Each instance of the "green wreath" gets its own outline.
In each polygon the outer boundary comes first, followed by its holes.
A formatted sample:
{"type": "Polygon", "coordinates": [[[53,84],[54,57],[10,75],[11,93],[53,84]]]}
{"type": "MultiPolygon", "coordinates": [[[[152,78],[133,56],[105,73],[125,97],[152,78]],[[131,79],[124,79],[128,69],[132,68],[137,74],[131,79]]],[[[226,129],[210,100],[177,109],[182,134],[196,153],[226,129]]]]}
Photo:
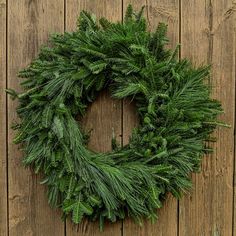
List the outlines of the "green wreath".
{"type": "Polygon", "coordinates": [[[210,98],[210,87],[206,80],[209,76],[209,66],[194,68],[187,59],[177,60],[178,47],[173,51],[165,49],[167,41],[166,34],[167,26],[161,22],[154,33],[147,32],[146,21],[142,16],[143,8],[137,15],[129,5],[123,23],[112,23],[102,17],[97,25],[94,15],[82,11],[78,21],[78,29],[74,32],[61,35],[53,35],[50,42],[52,46],[44,46],[37,59],[33,61],[29,67],[20,72],[19,76],[25,79],[21,84],[24,89],[24,93],[18,93],[11,89],[7,90],[14,98],[18,98],[19,104],[17,111],[21,121],[13,127],[19,131],[14,140],[15,144],[21,143],[25,154],[23,161],[25,165],[33,167],[36,173],[42,172],[46,178],[42,183],[47,185],[49,202],[52,206],[61,208],[65,217],[71,215],[74,223],[79,223],[85,215],[91,220],[99,219],[101,228],[105,218],[113,222],[126,216],[130,216],[140,223],[143,217],[156,219],[156,209],[161,207],[167,193],[171,193],[179,199],[181,192],[191,187],[190,173],[198,171],[203,154],[212,149],[205,146],[205,141],[211,141],[210,135],[217,125],[224,125],[216,120],[218,114],[223,112],[219,102],[210,98]],[[135,100],[140,122],[138,128],[134,129],[128,145],[121,147],[114,145],[112,152],[102,153],[97,153],[90,150],[86,147],[87,137],[86,133],[82,132],[76,117],[83,116],[88,105],[95,100],[98,93],[105,88],[109,88],[113,97],[118,99],[129,98],[135,100]]]}

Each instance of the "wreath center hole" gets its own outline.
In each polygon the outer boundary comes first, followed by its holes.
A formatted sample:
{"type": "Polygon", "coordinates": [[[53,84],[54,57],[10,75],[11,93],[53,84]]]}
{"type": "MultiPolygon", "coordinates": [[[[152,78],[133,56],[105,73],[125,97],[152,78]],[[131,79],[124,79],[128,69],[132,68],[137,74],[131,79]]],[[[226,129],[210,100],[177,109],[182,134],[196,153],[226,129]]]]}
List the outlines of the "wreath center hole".
{"type": "Polygon", "coordinates": [[[94,151],[99,152],[109,152],[112,148],[112,138],[115,138],[117,145],[124,145],[128,143],[133,128],[138,125],[138,117],[134,102],[129,99],[125,99],[124,101],[112,98],[109,92],[106,89],[105,91],[101,91],[95,101],[89,105],[85,115],[81,120],[81,124],[84,131],[89,134],[88,148],[94,151]]]}

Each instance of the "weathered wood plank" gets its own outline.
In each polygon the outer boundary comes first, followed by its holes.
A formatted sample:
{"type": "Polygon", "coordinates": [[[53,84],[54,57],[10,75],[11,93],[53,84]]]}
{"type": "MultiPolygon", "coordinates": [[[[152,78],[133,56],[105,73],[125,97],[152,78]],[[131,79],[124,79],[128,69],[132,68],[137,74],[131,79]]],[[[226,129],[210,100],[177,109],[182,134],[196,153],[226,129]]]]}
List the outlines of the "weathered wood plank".
{"type": "MultiPolygon", "coordinates": [[[[235,236],[236,236],[236,154],[235,150],[236,146],[235,131],[235,130],[234,131],[234,178],[233,182],[234,196],[233,215],[233,220],[232,235],[235,236]]],[[[233,62],[235,67],[234,72],[233,78],[235,78],[236,79],[236,46],[236,34],[234,34],[234,41],[232,42],[235,48],[234,47],[235,55],[234,53],[234,58],[233,62]]],[[[233,29],[234,27],[234,32],[236,32],[236,12],[234,9],[233,16],[233,23],[234,21],[233,29]]],[[[233,0],[233,5],[235,10],[236,3],[236,0],[233,0]]],[[[234,121],[234,129],[235,129],[235,124],[236,124],[234,121]]],[[[236,117],[235,118],[234,116],[234,120],[236,121],[236,117]]],[[[235,115],[234,113],[235,117],[236,115],[236,114],[235,115]]],[[[234,112],[236,112],[235,110],[234,112]]],[[[236,87],[235,88],[236,90],[236,87]]]]}
{"type": "MultiPolygon", "coordinates": [[[[29,169],[25,169],[21,163],[22,154],[16,146],[12,142],[15,133],[11,130],[11,123],[18,119],[15,110],[17,104],[9,99],[8,102],[8,109],[9,125],[8,129],[9,137],[8,141],[9,145],[9,163],[8,167],[9,177],[9,235],[37,235],[41,236],[48,235],[64,235],[64,223],[61,221],[60,216],[55,210],[50,209],[47,202],[46,190],[44,186],[40,185],[40,178],[35,176],[29,169]]],[[[42,1],[38,0],[21,0],[17,1],[13,0],[8,0],[8,84],[10,88],[19,90],[20,79],[16,76],[19,70],[29,64],[36,55],[41,44],[46,42],[48,37],[49,33],[57,31],[63,31],[64,27],[64,17],[63,12],[64,0],[46,0],[42,1]]]]}
{"type": "MultiPolygon", "coordinates": [[[[168,24],[168,36],[170,40],[170,47],[174,47],[179,41],[179,4],[178,0],[163,0],[159,1],[151,0],[145,1],[131,0],[124,0],[124,14],[128,4],[131,3],[136,10],[138,10],[144,5],[146,6],[145,13],[147,19],[149,23],[150,30],[154,30],[157,25],[160,21],[164,22],[168,24]]],[[[177,235],[178,223],[178,212],[177,201],[172,196],[168,196],[164,204],[163,208],[158,211],[159,218],[157,223],[153,225],[149,222],[145,222],[142,228],[133,223],[131,220],[125,220],[123,228],[123,235],[141,235],[145,236],[154,235],[172,236],[177,235]]],[[[123,140],[124,144],[128,142],[132,129],[138,122],[137,117],[135,114],[135,105],[128,101],[124,101],[123,110],[123,140]]]]}
{"type": "Polygon", "coordinates": [[[202,166],[202,173],[193,175],[194,185],[192,193],[184,198],[180,203],[180,214],[179,235],[193,236],[198,235],[232,235],[232,228],[233,184],[234,132],[235,92],[235,35],[234,31],[235,23],[232,17],[235,7],[231,0],[217,1],[195,1],[182,0],[181,33],[182,45],[181,56],[188,57],[198,64],[203,62],[212,63],[212,73],[213,97],[218,99],[222,102],[225,113],[220,119],[232,125],[231,129],[219,128],[215,134],[218,140],[213,146],[215,154],[205,157],[202,166]]]}
{"type": "MultiPolygon", "coordinates": [[[[121,102],[111,99],[107,91],[101,93],[97,99],[88,110],[88,111],[82,122],[83,126],[86,130],[92,130],[90,138],[89,146],[92,150],[103,152],[111,149],[111,142],[113,130],[118,142],[121,140],[121,102]]],[[[80,11],[85,10],[95,13],[98,18],[104,16],[113,21],[121,20],[122,6],[121,0],[98,0],[95,2],[92,0],[68,0],[66,6],[66,30],[71,31],[75,29],[76,25],[76,20],[80,11]]],[[[118,222],[114,224],[105,224],[104,232],[99,232],[98,223],[89,223],[86,219],[78,226],[73,225],[68,219],[66,230],[68,236],[81,235],[79,236],[86,235],[105,235],[109,236],[111,235],[116,236],[121,235],[122,222],[118,222]]]]}
{"type": "Polygon", "coordinates": [[[8,224],[7,220],[8,216],[7,217],[8,211],[7,206],[8,202],[7,193],[7,145],[6,138],[7,132],[6,134],[7,119],[6,98],[5,89],[7,84],[6,83],[6,27],[7,23],[6,14],[6,0],[1,0],[0,3],[0,47],[1,48],[0,53],[0,114],[0,170],[0,213],[0,235],[8,235],[8,224]]]}

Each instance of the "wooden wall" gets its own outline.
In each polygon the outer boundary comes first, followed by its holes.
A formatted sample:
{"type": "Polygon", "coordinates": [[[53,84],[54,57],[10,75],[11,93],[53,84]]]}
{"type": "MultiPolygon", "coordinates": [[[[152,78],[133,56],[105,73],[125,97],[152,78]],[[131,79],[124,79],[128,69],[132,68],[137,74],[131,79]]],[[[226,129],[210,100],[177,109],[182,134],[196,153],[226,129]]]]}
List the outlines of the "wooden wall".
{"type": "MultiPolygon", "coordinates": [[[[0,236],[26,236],[30,235],[39,236],[82,236],[86,235],[127,236],[226,236],[236,235],[235,154],[234,130],[235,122],[235,103],[236,9],[236,0],[230,0],[66,0],[0,0],[0,167],[0,236]],[[103,233],[99,232],[97,223],[88,223],[86,220],[76,228],[70,221],[62,222],[60,218],[60,212],[50,209],[47,203],[45,187],[39,184],[40,176],[36,176],[28,169],[24,169],[21,163],[22,154],[17,146],[11,144],[14,134],[10,126],[17,118],[15,110],[17,104],[6,97],[4,90],[6,87],[19,89],[19,80],[16,75],[19,69],[24,67],[37,55],[40,45],[46,42],[49,34],[55,32],[71,31],[75,29],[77,15],[83,9],[94,12],[98,17],[105,16],[113,21],[122,20],[126,6],[131,2],[136,9],[140,9],[142,5],[146,6],[145,14],[148,20],[150,30],[153,30],[159,21],[167,22],[169,26],[170,48],[179,42],[182,46],[179,56],[191,58],[195,64],[206,63],[211,63],[213,68],[213,96],[222,101],[226,113],[220,118],[231,125],[230,129],[219,128],[216,133],[218,141],[214,146],[215,153],[204,158],[201,173],[192,175],[194,189],[179,202],[169,196],[164,206],[159,212],[159,222],[153,225],[148,222],[141,228],[129,220],[113,224],[107,224],[103,233]]],[[[97,100],[90,108],[83,122],[88,129],[93,128],[90,144],[91,149],[102,151],[109,150],[113,130],[121,143],[126,143],[132,128],[138,122],[133,105],[128,101],[116,101],[111,99],[107,93],[102,93],[97,100]]]]}

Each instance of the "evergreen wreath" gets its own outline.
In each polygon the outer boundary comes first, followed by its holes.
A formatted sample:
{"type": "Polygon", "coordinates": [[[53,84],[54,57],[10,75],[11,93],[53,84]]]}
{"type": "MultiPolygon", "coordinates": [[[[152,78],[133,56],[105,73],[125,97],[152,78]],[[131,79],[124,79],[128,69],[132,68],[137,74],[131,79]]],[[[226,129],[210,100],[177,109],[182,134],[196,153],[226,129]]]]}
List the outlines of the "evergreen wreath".
{"type": "Polygon", "coordinates": [[[173,51],[164,48],[168,41],[166,36],[167,26],[161,22],[154,33],[147,32],[146,20],[142,17],[143,9],[137,13],[133,12],[132,6],[128,6],[124,22],[112,23],[101,17],[98,25],[94,16],[82,10],[78,22],[78,28],[75,32],[51,35],[50,46],[42,47],[38,57],[25,69],[20,72],[19,76],[25,79],[21,84],[25,91],[21,93],[8,89],[9,94],[20,101],[17,111],[21,121],[13,127],[19,131],[13,142],[17,144],[21,143],[25,154],[23,163],[32,167],[36,173],[41,172],[45,177],[42,183],[48,186],[48,200],[51,205],[62,209],[64,217],[71,215],[74,223],[80,223],[84,216],[92,220],[99,219],[101,228],[106,218],[113,222],[128,215],[141,224],[143,217],[156,219],[156,209],[161,207],[167,193],[171,193],[177,198],[191,186],[190,173],[198,171],[203,154],[212,150],[205,143],[213,140],[210,135],[217,125],[225,125],[217,121],[217,116],[223,112],[219,102],[210,98],[210,86],[205,79],[209,79],[209,66],[194,67],[187,59],[177,60],[178,47],[173,51]],[[136,102],[140,123],[133,131],[129,144],[120,147],[113,142],[113,151],[105,153],[97,153],[86,148],[87,136],[76,119],[78,115],[83,116],[88,105],[95,100],[98,93],[105,88],[109,88],[113,97],[118,99],[131,98],[136,102]]]}

